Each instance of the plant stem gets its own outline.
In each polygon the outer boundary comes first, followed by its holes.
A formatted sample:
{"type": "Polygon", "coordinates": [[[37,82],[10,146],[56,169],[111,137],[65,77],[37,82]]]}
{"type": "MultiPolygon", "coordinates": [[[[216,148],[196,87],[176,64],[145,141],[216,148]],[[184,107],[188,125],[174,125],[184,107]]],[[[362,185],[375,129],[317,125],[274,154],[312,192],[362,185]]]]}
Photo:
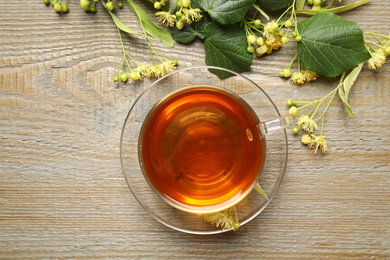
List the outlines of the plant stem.
{"type": "Polygon", "coordinates": [[[300,109],[303,109],[311,105],[311,104],[321,102],[318,100],[316,101],[312,101],[301,107],[297,108],[299,112],[300,109]]]}
{"type": "Polygon", "coordinates": [[[129,54],[126,53],[126,54],[130,59],[134,61],[137,66],[139,66],[138,62],[132,58],[129,54]]]}
{"type": "Polygon", "coordinates": [[[276,22],[278,23],[281,18],[292,8],[293,8],[293,11],[291,12],[294,12],[294,8],[296,0],[294,0],[292,4],[291,4],[289,8],[287,8],[285,12],[281,15],[280,16],[276,22]]]}
{"type": "Polygon", "coordinates": [[[298,57],[298,53],[296,53],[296,54],[290,63],[286,68],[286,69],[290,69],[293,63],[298,57]]]}
{"type": "Polygon", "coordinates": [[[378,44],[374,42],[369,40],[365,40],[366,44],[366,45],[372,47],[366,43],[370,43],[377,46],[378,47],[383,48],[383,46],[378,44]]]}
{"type": "Polygon", "coordinates": [[[367,32],[365,32],[363,33],[368,34],[374,37],[374,36],[378,36],[387,39],[385,40],[390,40],[390,37],[388,36],[382,35],[382,34],[367,32]]]}
{"type": "Polygon", "coordinates": [[[333,4],[334,0],[332,0],[328,6],[322,9],[327,9],[333,4]]]}
{"type": "Polygon", "coordinates": [[[316,105],[315,109],[316,108],[313,113],[311,117],[310,118],[310,119],[314,119],[313,118],[317,112],[317,111],[320,106],[321,102],[320,102],[316,105]]]}
{"type": "Polygon", "coordinates": [[[235,205],[234,207],[235,214],[236,220],[237,223],[238,221],[238,217],[235,205]]]}
{"type": "MultiPolygon", "coordinates": [[[[330,105],[333,100],[334,97],[336,93],[336,90],[333,94],[333,95],[327,105],[327,106],[324,111],[321,115],[321,116],[316,119],[317,123],[321,118],[324,118],[326,112],[330,105]]],[[[337,89],[339,88],[338,86],[337,89]]]]}
{"type": "Polygon", "coordinates": [[[312,107],[314,108],[306,115],[309,116],[321,103],[322,102],[319,102],[315,105],[317,106],[312,107]]]}

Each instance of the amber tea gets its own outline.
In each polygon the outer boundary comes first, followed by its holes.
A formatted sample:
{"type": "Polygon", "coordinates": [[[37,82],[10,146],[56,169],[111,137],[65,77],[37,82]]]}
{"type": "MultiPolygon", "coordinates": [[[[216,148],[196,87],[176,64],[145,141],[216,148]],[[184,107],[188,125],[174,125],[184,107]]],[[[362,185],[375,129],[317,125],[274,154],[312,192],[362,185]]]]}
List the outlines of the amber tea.
{"type": "Polygon", "coordinates": [[[204,86],[190,86],[174,92],[157,103],[149,113],[143,124],[139,140],[139,151],[140,161],[144,175],[153,189],[167,202],[174,207],[191,212],[201,213],[217,211],[230,207],[239,201],[249,193],[260,176],[265,156],[265,142],[259,127],[259,120],[247,103],[236,95],[216,87],[204,86]]]}

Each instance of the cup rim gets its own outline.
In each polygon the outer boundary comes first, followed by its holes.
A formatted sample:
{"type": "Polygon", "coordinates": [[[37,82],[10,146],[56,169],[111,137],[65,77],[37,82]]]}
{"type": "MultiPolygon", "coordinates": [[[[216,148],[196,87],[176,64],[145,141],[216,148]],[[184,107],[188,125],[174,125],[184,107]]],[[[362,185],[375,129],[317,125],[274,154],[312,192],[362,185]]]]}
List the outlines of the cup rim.
{"type": "MultiPolygon", "coordinates": [[[[208,85],[201,85],[202,86],[210,88],[219,90],[225,92],[230,95],[232,95],[242,103],[249,111],[255,118],[258,122],[257,124],[259,133],[261,136],[261,142],[263,146],[263,154],[260,168],[257,173],[256,177],[247,189],[235,200],[214,209],[210,210],[204,209],[191,209],[177,204],[167,198],[160,193],[151,182],[149,179],[142,160],[142,154],[140,150],[142,135],[145,125],[145,124],[150,117],[153,116],[153,112],[156,107],[163,102],[176,94],[186,90],[186,89],[190,89],[200,85],[187,85],[174,90],[157,101],[149,111],[147,115],[143,121],[138,139],[138,156],[139,162],[143,175],[150,186],[157,195],[169,205],[183,211],[196,214],[208,214],[217,212],[225,210],[232,207],[237,204],[245,198],[254,188],[256,184],[261,178],[266,160],[267,150],[266,137],[264,132],[262,128],[261,129],[262,123],[259,117],[248,103],[241,97],[235,93],[231,91],[218,86],[208,85]]],[[[153,86],[152,86],[143,92],[145,92],[152,88],[153,86]]],[[[231,199],[230,197],[227,201],[231,199]]]]}

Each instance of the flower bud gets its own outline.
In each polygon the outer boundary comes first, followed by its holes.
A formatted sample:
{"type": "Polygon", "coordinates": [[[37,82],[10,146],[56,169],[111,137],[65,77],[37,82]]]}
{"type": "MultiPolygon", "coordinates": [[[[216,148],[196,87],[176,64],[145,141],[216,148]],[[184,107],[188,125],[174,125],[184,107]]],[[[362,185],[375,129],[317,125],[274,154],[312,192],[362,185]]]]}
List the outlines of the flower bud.
{"type": "Polygon", "coordinates": [[[251,45],[247,47],[247,51],[250,53],[253,53],[255,49],[253,49],[255,48],[251,45]]]}
{"type": "Polygon", "coordinates": [[[59,13],[60,11],[61,13],[62,8],[60,4],[55,4],[54,7],[55,12],[59,13]]]}
{"type": "Polygon", "coordinates": [[[293,106],[291,108],[290,106],[289,113],[291,116],[297,116],[298,115],[298,111],[297,107],[293,106]]]}
{"type": "Polygon", "coordinates": [[[290,77],[292,73],[290,69],[286,69],[282,72],[284,72],[284,77],[288,78],[289,77],[290,77]]]}
{"type": "Polygon", "coordinates": [[[156,9],[160,9],[161,7],[161,3],[159,2],[155,2],[154,5],[155,10],[156,9]]]}
{"type": "Polygon", "coordinates": [[[89,5],[89,1],[87,0],[80,0],[80,6],[84,8],[89,5]]]}
{"type": "Polygon", "coordinates": [[[189,0],[182,0],[182,3],[183,7],[187,8],[190,4],[192,2],[189,0]]]}
{"type": "Polygon", "coordinates": [[[259,46],[264,45],[264,39],[262,37],[258,37],[256,40],[256,44],[259,46]]]}
{"type": "Polygon", "coordinates": [[[111,11],[114,9],[114,3],[112,1],[108,1],[106,4],[108,10],[111,11]]]}
{"type": "Polygon", "coordinates": [[[302,136],[301,140],[303,144],[309,144],[311,142],[312,138],[310,134],[306,134],[302,135],[302,136]]]}
{"type": "Polygon", "coordinates": [[[247,37],[247,41],[251,44],[254,44],[256,41],[256,36],[254,35],[250,35],[247,37]]]}
{"type": "Polygon", "coordinates": [[[177,23],[176,21],[176,26],[178,30],[182,30],[184,26],[184,22],[182,21],[178,21],[177,23]]]}

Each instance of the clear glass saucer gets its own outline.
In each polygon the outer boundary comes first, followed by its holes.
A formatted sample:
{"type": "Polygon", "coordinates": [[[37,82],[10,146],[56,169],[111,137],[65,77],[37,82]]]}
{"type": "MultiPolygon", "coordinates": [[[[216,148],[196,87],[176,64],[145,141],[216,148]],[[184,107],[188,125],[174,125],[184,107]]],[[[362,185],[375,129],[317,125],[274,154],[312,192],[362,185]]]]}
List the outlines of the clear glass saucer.
{"type": "MultiPolygon", "coordinates": [[[[138,145],[139,136],[144,120],[151,109],[160,99],[178,89],[194,85],[213,85],[231,91],[246,101],[252,108],[262,122],[267,122],[280,117],[280,113],[268,95],[259,86],[249,79],[232,71],[215,67],[201,66],[178,70],[159,79],[141,94],[130,109],[123,126],[120,145],[120,155],[122,170],[129,188],[140,205],[154,218],[165,225],[179,231],[194,234],[215,234],[225,232],[229,230],[214,226],[204,220],[204,215],[181,211],[167,204],[150,186],[144,176],[139,162],[138,145]],[[209,70],[230,74],[230,78],[220,79],[209,70]]],[[[236,206],[238,216],[241,226],[247,223],[261,213],[275,196],[284,176],[287,164],[288,151],[286,130],[280,129],[266,135],[266,160],[259,184],[268,196],[268,200],[254,189],[241,201],[236,206]]]]}

